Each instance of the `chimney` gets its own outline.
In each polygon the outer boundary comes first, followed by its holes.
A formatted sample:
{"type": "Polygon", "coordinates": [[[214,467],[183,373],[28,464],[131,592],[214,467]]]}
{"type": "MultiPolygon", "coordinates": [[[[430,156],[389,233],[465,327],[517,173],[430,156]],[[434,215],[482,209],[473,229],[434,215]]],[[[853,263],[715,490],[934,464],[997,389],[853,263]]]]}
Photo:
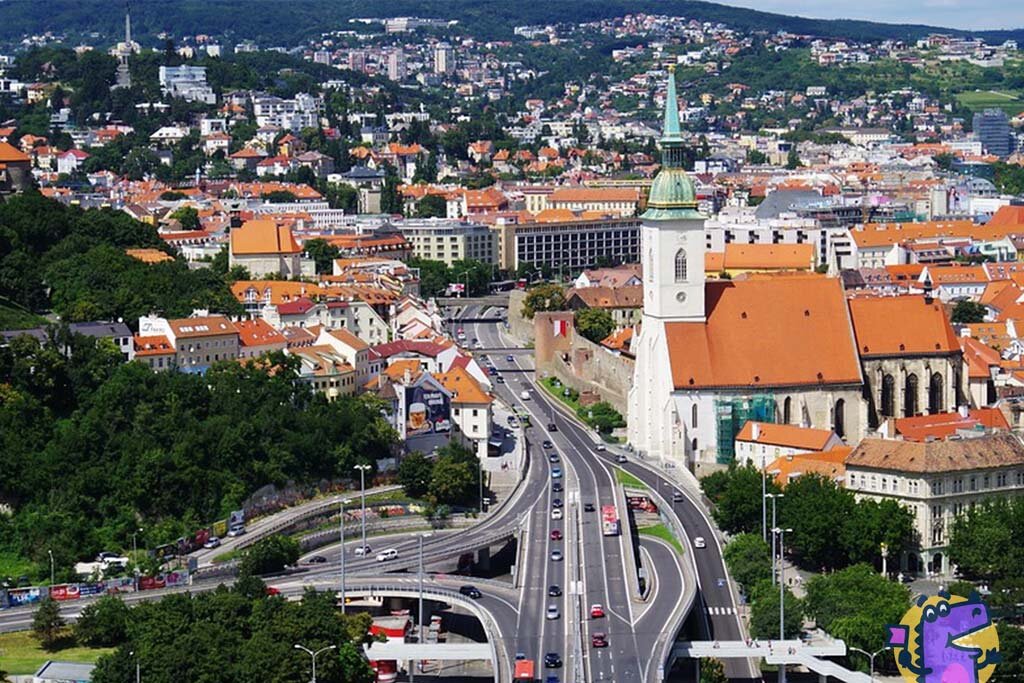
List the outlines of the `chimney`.
{"type": "Polygon", "coordinates": [[[752,440],[757,441],[760,436],[760,424],[755,421],[752,425],[752,440]]]}

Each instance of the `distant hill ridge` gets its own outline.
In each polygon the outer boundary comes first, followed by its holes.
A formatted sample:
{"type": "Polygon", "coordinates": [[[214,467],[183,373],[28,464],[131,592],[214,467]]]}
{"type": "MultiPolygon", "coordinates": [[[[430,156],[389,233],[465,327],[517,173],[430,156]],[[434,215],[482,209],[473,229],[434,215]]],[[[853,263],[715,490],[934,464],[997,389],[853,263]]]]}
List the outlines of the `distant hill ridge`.
{"type": "MultiPolygon", "coordinates": [[[[363,0],[134,0],[131,4],[133,35],[145,44],[158,45],[161,31],[176,35],[208,34],[217,37],[227,35],[226,43],[252,39],[264,47],[297,45],[302,40],[324,32],[345,28],[349,19],[359,17],[416,16],[457,19],[477,36],[492,38],[510,38],[514,26],[528,24],[574,23],[639,13],[685,16],[702,21],[720,22],[744,30],[785,31],[824,37],[874,41],[888,39],[914,40],[934,32],[976,36],[995,43],[1008,39],[1024,40],[1024,28],[999,31],[970,31],[921,25],[892,24],[855,20],[827,20],[790,16],[693,0],[576,0],[572,2],[522,3],[505,0],[391,0],[385,3],[368,3],[363,0]]],[[[17,1],[0,2],[0,41],[11,45],[27,34],[41,34],[47,31],[68,33],[69,38],[96,42],[90,34],[96,33],[108,43],[123,36],[123,3],[97,0],[47,0],[43,2],[17,1]]]]}

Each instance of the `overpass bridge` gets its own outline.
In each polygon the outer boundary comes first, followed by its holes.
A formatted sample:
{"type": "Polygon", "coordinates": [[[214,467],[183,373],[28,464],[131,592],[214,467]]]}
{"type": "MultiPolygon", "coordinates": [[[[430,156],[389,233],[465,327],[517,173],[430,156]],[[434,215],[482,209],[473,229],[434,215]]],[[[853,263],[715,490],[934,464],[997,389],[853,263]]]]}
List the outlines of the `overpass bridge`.
{"type": "Polygon", "coordinates": [[[799,640],[770,641],[714,641],[682,642],[676,643],[672,650],[670,662],[682,657],[693,658],[744,659],[763,658],[767,664],[782,665],[801,665],[819,674],[823,679],[828,676],[834,677],[845,683],[871,683],[871,678],[866,674],[848,669],[832,661],[821,659],[826,656],[844,656],[848,653],[845,643],[840,639],[821,644],[809,644],[799,640]]]}

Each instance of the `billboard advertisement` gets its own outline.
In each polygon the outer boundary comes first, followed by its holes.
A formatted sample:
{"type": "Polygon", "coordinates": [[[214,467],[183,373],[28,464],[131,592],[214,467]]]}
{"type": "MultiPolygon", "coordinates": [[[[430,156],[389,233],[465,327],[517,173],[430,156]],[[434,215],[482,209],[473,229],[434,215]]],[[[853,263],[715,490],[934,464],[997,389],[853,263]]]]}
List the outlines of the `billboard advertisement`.
{"type": "Polygon", "coordinates": [[[449,395],[433,386],[425,385],[413,387],[406,387],[405,392],[406,418],[406,436],[409,437],[435,433],[449,433],[451,429],[450,404],[449,395]]]}
{"type": "Polygon", "coordinates": [[[44,589],[37,587],[32,587],[28,588],[16,588],[8,589],[8,604],[13,607],[35,603],[39,602],[44,596],[44,589]]]}

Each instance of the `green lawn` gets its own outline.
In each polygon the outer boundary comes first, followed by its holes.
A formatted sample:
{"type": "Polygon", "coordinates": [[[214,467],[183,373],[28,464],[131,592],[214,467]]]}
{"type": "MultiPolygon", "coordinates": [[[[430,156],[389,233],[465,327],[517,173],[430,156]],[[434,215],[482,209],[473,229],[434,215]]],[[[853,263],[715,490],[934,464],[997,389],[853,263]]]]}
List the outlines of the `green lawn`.
{"type": "Polygon", "coordinates": [[[629,488],[648,489],[647,485],[633,475],[620,468],[615,468],[617,483],[629,488]]]}
{"type": "Polygon", "coordinates": [[[47,660],[93,663],[102,655],[113,651],[113,648],[98,648],[70,647],[49,652],[43,650],[30,630],[0,634],[0,667],[11,675],[32,675],[47,660]]]}
{"type": "Polygon", "coordinates": [[[34,563],[14,553],[6,552],[0,552],[0,577],[13,577],[15,580],[22,576],[26,576],[35,577],[39,572],[39,567],[34,563]]]}
{"type": "Polygon", "coordinates": [[[20,306],[11,302],[4,297],[0,297],[0,329],[6,330],[17,329],[26,329],[44,325],[48,322],[43,318],[34,314],[20,306]]]}
{"type": "Polygon", "coordinates": [[[1005,110],[1007,114],[1012,116],[1024,110],[1024,102],[1021,98],[1021,93],[1016,91],[996,90],[986,91],[968,91],[957,94],[957,98],[960,104],[976,112],[986,108],[999,108],[1005,110]]]}
{"type": "Polygon", "coordinates": [[[674,535],[665,525],[660,523],[653,526],[645,527],[638,529],[639,534],[653,537],[661,539],[670,544],[679,554],[683,554],[683,547],[679,540],[674,535]]]}

